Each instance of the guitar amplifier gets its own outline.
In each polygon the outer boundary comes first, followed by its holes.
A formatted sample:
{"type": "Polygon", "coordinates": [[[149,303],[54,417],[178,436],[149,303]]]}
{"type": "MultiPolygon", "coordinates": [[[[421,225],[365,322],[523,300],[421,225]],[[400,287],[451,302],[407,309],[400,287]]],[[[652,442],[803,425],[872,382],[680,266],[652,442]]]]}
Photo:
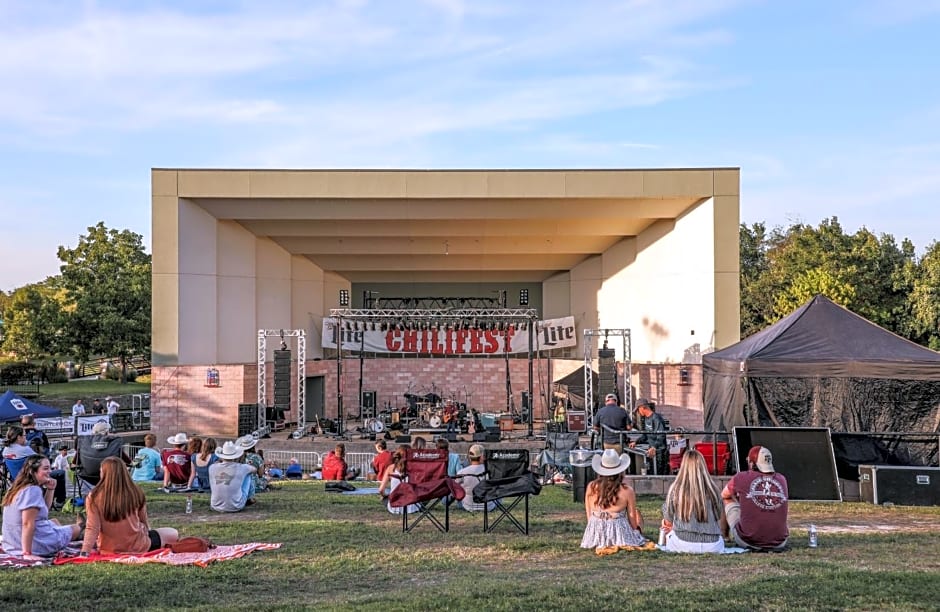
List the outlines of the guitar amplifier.
{"type": "Polygon", "coordinates": [[[860,498],[864,501],[875,504],[893,503],[899,505],[922,506],[940,506],[940,467],[889,466],[879,465],[858,465],[860,498]]]}
{"type": "Polygon", "coordinates": [[[583,411],[569,411],[566,414],[567,426],[568,432],[582,432],[586,431],[586,413],[583,411]]]}

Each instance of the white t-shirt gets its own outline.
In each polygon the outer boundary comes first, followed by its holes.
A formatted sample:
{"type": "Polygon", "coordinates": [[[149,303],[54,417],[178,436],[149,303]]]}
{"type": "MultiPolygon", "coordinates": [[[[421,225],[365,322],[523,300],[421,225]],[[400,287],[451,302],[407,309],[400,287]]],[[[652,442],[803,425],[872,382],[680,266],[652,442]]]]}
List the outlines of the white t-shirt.
{"type": "Polygon", "coordinates": [[[107,414],[112,415],[117,413],[120,407],[119,403],[112,399],[107,404],[107,414]]]}
{"type": "MultiPolygon", "coordinates": [[[[473,502],[473,488],[481,481],[481,477],[485,472],[485,466],[482,464],[471,464],[457,472],[457,476],[460,477],[459,481],[465,492],[465,498],[460,502],[464,509],[472,512],[484,510],[484,504],[478,504],[473,502]]],[[[490,509],[495,505],[491,502],[490,509]]]]}
{"type": "Polygon", "coordinates": [[[245,507],[247,500],[243,487],[244,480],[252,474],[252,468],[246,464],[226,461],[221,461],[213,464],[209,467],[209,475],[211,490],[211,509],[221,512],[238,512],[245,507]]]}
{"type": "Polygon", "coordinates": [[[80,403],[77,403],[72,406],[72,416],[76,416],[85,415],[86,413],[84,405],[80,403]]]}
{"type": "Polygon", "coordinates": [[[69,468],[68,455],[57,454],[53,460],[52,469],[56,470],[60,470],[67,471],[69,468]]]}

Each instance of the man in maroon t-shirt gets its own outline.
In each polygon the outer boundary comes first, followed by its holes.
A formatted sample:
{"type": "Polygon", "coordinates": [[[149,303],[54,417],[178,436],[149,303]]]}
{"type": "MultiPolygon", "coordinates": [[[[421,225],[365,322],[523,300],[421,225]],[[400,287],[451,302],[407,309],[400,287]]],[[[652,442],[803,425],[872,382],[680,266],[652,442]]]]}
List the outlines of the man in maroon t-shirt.
{"type": "Polygon", "coordinates": [[[738,545],[749,549],[778,551],[788,549],[788,489],[786,477],[774,471],[771,451],[765,447],[755,446],[750,449],[747,459],[749,470],[735,475],[722,491],[728,530],[738,545]]]}
{"type": "Polygon", "coordinates": [[[164,467],[164,490],[168,490],[173,485],[180,486],[188,484],[191,471],[191,459],[185,448],[189,441],[186,433],[180,433],[170,437],[166,441],[174,447],[162,450],[161,457],[164,467]]]}

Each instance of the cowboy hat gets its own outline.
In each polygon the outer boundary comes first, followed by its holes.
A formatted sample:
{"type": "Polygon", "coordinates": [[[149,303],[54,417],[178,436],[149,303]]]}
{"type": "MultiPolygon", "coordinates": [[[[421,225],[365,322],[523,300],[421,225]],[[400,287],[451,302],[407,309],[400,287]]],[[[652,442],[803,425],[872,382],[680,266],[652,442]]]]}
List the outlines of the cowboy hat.
{"type": "Polygon", "coordinates": [[[622,472],[629,468],[631,463],[630,455],[624,454],[618,454],[615,449],[606,449],[602,455],[595,455],[592,459],[592,465],[593,469],[597,475],[605,476],[614,475],[622,472]]]}
{"type": "Polygon", "coordinates": [[[106,421],[99,421],[94,424],[92,431],[92,435],[101,435],[108,434],[111,428],[109,423],[106,421]]]}
{"type": "Polygon", "coordinates": [[[248,450],[252,448],[257,444],[258,440],[250,435],[245,435],[235,440],[235,445],[244,450],[248,450]]]}
{"type": "Polygon", "coordinates": [[[214,452],[220,459],[227,460],[232,460],[237,459],[244,454],[244,449],[240,447],[234,442],[230,441],[226,441],[221,447],[214,452]]]}
{"type": "Polygon", "coordinates": [[[189,440],[186,433],[181,432],[167,438],[167,442],[171,445],[179,445],[188,444],[189,440]]]}

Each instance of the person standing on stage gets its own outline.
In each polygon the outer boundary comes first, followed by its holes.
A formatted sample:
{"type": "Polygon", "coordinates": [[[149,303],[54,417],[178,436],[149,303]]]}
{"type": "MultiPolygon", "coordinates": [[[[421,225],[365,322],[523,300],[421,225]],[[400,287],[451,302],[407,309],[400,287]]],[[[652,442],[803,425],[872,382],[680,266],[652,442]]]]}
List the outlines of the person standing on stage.
{"type": "Polygon", "coordinates": [[[610,393],[605,396],[605,405],[596,412],[594,423],[594,429],[601,437],[604,449],[615,449],[618,453],[623,452],[620,435],[616,432],[630,429],[629,415],[618,403],[616,394],[610,393]]]}
{"type": "Polygon", "coordinates": [[[643,418],[643,434],[636,441],[629,443],[631,448],[639,444],[648,444],[647,458],[655,458],[655,465],[651,473],[659,475],[669,475],[668,450],[665,433],[666,429],[665,422],[662,416],[655,412],[655,404],[646,398],[642,398],[637,401],[636,407],[643,418]]]}

